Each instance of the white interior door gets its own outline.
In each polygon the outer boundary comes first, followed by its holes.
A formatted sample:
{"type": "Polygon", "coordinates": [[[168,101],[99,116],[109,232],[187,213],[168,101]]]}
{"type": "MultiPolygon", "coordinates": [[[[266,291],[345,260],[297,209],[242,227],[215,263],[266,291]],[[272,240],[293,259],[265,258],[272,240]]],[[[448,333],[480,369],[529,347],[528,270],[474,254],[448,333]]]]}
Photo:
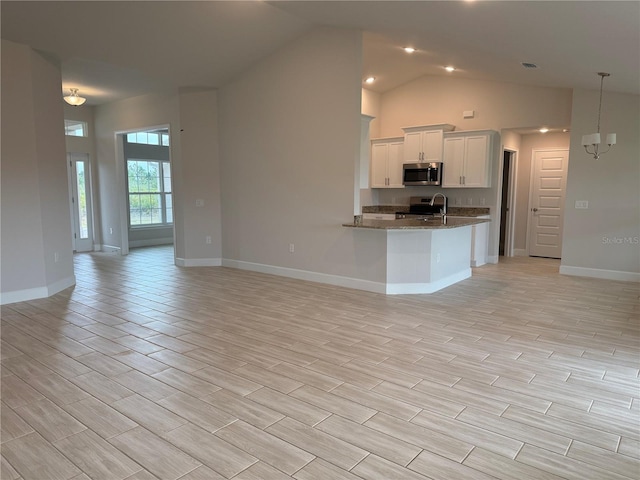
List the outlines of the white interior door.
{"type": "Polygon", "coordinates": [[[87,154],[75,153],[68,154],[69,164],[69,172],[70,198],[72,222],[72,238],[74,251],[79,252],[93,251],[93,232],[91,194],[91,180],[89,156],[87,154]]]}
{"type": "Polygon", "coordinates": [[[561,150],[538,150],[533,152],[532,165],[532,179],[529,215],[529,255],[554,258],[561,258],[566,180],[569,154],[567,149],[561,150]]]}

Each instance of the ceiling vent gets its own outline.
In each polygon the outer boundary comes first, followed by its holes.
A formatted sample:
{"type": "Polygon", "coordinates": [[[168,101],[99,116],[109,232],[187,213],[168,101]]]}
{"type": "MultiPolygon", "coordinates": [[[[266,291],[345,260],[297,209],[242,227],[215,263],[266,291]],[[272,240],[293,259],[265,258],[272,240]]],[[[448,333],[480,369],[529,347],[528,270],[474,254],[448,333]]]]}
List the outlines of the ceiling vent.
{"type": "Polygon", "coordinates": [[[522,62],[521,64],[524,68],[529,69],[535,69],[539,67],[535,64],[534,63],[522,62]]]}

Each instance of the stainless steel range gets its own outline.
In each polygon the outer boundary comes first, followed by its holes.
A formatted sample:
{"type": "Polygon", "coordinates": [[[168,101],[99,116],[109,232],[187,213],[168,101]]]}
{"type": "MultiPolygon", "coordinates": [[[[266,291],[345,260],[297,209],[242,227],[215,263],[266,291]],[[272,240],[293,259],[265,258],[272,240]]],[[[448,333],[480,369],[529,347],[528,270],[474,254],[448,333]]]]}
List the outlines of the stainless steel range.
{"type": "Polygon", "coordinates": [[[447,199],[442,193],[438,193],[431,197],[410,197],[409,211],[396,212],[396,219],[413,218],[417,218],[437,215],[446,214],[447,203],[447,199]]]}

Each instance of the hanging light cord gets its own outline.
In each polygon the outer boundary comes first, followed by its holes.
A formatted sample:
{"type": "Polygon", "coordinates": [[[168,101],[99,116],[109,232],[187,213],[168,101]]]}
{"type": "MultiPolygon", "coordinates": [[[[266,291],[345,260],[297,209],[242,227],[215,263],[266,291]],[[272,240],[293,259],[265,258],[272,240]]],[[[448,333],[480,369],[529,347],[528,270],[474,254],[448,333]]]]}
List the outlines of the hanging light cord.
{"type": "Polygon", "coordinates": [[[601,111],[602,105],[603,85],[604,77],[609,75],[608,74],[600,73],[599,74],[601,77],[600,95],[599,102],[598,120],[597,125],[597,133],[600,133],[600,125],[601,111]]]}

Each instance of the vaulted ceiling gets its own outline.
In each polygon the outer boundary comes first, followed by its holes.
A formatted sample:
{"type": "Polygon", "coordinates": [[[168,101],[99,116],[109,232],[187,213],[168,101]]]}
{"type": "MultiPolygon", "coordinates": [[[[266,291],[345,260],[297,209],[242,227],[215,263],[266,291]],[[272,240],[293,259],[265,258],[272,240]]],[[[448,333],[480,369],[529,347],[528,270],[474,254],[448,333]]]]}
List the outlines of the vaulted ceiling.
{"type": "Polygon", "coordinates": [[[551,87],[599,89],[599,70],[612,73],[605,83],[605,90],[640,94],[640,1],[271,1],[4,1],[0,3],[2,38],[31,46],[60,61],[64,88],[79,87],[93,105],[150,92],[186,87],[220,87],[261,59],[295,38],[318,26],[361,29],[364,34],[363,78],[375,75],[376,83],[366,87],[383,93],[423,75],[451,75],[551,87]],[[418,49],[413,55],[403,52],[406,45],[418,49]],[[537,64],[538,68],[524,69],[522,62],[537,64]],[[452,64],[457,70],[450,74],[443,69],[452,64]]]}

